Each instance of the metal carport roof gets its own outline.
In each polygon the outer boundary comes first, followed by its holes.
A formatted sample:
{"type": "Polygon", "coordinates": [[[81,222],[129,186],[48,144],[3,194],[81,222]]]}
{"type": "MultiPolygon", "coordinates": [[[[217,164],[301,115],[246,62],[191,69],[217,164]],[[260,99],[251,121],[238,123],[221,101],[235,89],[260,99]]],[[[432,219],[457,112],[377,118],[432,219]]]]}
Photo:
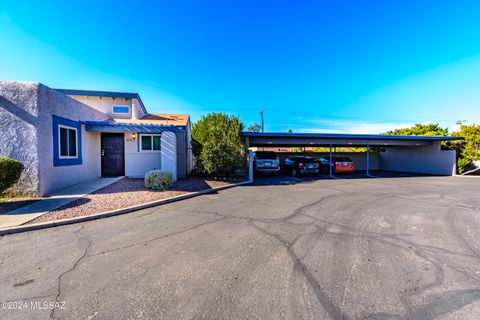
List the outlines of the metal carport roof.
{"type": "Polygon", "coordinates": [[[360,134],[343,134],[321,133],[273,133],[243,132],[242,135],[247,138],[247,143],[249,147],[264,147],[275,146],[279,147],[298,146],[328,146],[328,145],[343,146],[424,146],[433,144],[434,142],[443,141],[463,140],[463,138],[456,137],[434,136],[404,136],[382,135],[360,134]]]}

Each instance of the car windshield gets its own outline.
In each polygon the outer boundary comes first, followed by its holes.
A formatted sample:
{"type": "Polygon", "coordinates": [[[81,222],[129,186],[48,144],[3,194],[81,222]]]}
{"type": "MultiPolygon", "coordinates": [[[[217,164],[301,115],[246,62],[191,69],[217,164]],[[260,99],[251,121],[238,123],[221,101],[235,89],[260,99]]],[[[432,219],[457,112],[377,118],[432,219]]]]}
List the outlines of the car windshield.
{"type": "Polygon", "coordinates": [[[273,152],[258,152],[255,157],[258,159],[276,159],[277,157],[277,155],[273,152]]]}

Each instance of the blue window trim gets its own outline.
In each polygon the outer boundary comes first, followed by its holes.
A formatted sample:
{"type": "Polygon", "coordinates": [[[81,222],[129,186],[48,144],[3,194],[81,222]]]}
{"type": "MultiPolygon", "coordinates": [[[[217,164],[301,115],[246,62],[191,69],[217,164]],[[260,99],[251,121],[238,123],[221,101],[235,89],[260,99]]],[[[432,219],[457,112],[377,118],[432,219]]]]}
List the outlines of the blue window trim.
{"type": "Polygon", "coordinates": [[[130,108],[129,106],[115,105],[113,106],[112,107],[112,113],[117,114],[129,114],[130,112],[130,108]]]}
{"type": "Polygon", "coordinates": [[[78,165],[82,164],[82,143],[81,126],[80,122],[75,121],[68,119],[56,116],[52,116],[53,132],[53,166],[61,166],[78,165]],[[59,154],[59,125],[63,125],[77,129],[77,139],[78,153],[78,157],[74,159],[60,159],[59,154]]]}

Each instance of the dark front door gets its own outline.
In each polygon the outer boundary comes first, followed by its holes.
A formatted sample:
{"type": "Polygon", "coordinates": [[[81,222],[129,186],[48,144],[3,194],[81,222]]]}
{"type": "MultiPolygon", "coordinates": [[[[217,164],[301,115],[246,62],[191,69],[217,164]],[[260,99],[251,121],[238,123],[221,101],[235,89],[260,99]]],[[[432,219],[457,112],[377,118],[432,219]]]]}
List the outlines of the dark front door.
{"type": "Polygon", "coordinates": [[[117,176],[121,176],[125,175],[125,164],[124,156],[125,158],[124,145],[124,133],[101,133],[101,159],[102,164],[101,171],[102,176],[106,177],[117,176]]]}

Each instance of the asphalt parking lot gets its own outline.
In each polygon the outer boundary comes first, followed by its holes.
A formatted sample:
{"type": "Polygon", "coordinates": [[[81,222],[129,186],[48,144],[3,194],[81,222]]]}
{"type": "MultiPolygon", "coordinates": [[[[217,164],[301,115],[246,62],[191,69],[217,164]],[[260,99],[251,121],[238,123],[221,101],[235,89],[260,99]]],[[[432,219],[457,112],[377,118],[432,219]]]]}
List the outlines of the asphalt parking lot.
{"type": "Polygon", "coordinates": [[[0,301],[43,302],[64,302],[63,309],[44,309],[0,310],[0,318],[11,319],[65,318],[70,319],[349,319],[480,319],[480,180],[476,178],[448,177],[424,177],[376,173],[377,178],[366,178],[360,175],[329,179],[322,177],[308,177],[295,180],[284,176],[259,178],[255,184],[236,188],[126,215],[80,224],[0,237],[0,301]]]}

